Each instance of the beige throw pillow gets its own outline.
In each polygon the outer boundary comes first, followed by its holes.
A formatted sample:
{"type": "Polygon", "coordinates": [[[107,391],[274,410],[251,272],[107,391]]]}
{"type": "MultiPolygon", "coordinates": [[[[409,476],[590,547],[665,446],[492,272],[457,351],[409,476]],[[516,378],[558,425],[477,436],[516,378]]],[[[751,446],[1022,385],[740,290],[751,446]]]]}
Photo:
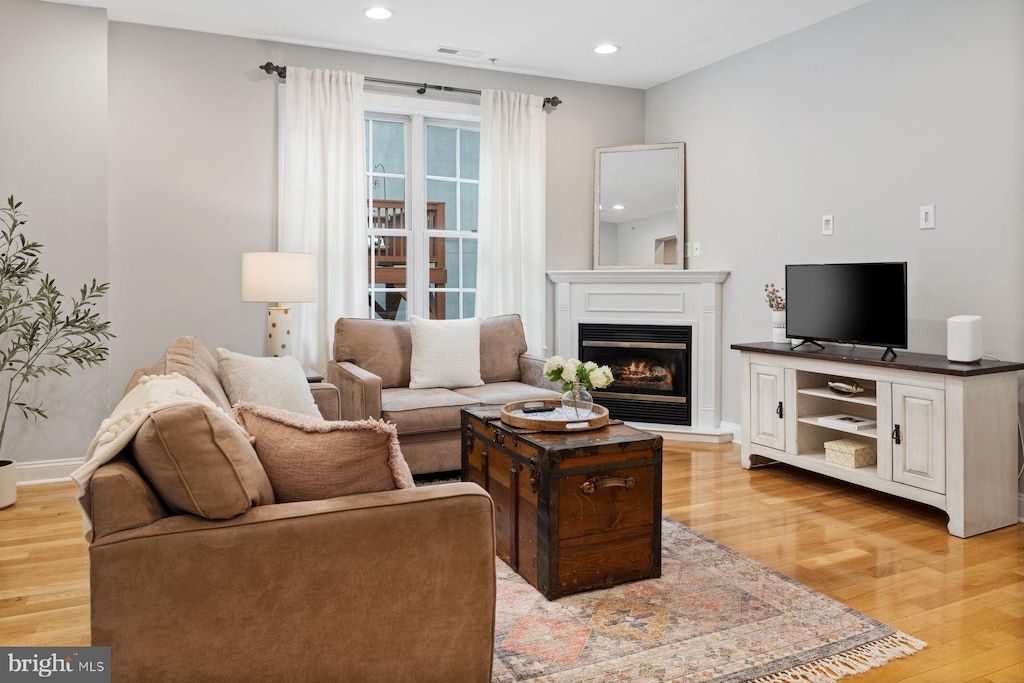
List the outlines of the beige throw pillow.
{"type": "Polygon", "coordinates": [[[483,385],[480,373],[480,320],[476,318],[453,320],[429,320],[410,316],[412,344],[409,388],[414,389],[437,388],[459,388],[483,385]]]}
{"type": "Polygon", "coordinates": [[[136,464],[169,510],[178,513],[187,513],[210,519],[227,519],[243,513],[255,505],[271,504],[275,502],[271,484],[246,434],[230,417],[219,409],[200,404],[178,404],[153,411],[139,428],[130,445],[136,464]]]}
{"type": "Polygon", "coordinates": [[[242,403],[234,407],[233,413],[238,421],[255,439],[256,452],[266,471],[278,502],[288,502],[323,499],[353,494],[414,487],[413,477],[400,450],[396,426],[373,419],[357,421],[326,421],[264,406],[242,403]]]}
{"type": "Polygon", "coordinates": [[[242,402],[246,402],[273,407],[317,418],[322,417],[316,405],[302,367],[294,357],[254,357],[234,352],[224,348],[216,348],[219,361],[219,373],[227,395],[232,405],[242,402]]]}

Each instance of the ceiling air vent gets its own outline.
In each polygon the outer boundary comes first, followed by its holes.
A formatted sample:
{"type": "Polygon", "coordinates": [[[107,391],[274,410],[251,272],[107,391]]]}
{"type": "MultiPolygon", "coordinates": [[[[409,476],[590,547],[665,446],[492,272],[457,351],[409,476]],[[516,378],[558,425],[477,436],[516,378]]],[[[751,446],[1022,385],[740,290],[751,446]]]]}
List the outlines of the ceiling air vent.
{"type": "Polygon", "coordinates": [[[484,52],[482,51],[450,47],[439,46],[436,51],[437,53],[451,56],[455,56],[471,58],[477,58],[483,56],[484,52]]]}

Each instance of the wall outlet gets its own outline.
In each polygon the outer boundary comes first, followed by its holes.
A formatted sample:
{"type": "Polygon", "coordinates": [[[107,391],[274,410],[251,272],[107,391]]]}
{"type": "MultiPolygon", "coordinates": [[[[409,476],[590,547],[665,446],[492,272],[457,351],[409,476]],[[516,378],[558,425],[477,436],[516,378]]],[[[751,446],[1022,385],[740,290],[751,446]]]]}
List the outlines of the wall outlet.
{"type": "Polygon", "coordinates": [[[920,229],[935,229],[935,205],[920,206],[920,229]]]}
{"type": "Polygon", "coordinates": [[[834,220],[833,215],[825,215],[822,219],[821,234],[825,236],[833,235],[834,231],[834,220]]]}
{"type": "Polygon", "coordinates": [[[701,243],[698,241],[693,242],[692,253],[695,258],[701,256],[701,243]]]}

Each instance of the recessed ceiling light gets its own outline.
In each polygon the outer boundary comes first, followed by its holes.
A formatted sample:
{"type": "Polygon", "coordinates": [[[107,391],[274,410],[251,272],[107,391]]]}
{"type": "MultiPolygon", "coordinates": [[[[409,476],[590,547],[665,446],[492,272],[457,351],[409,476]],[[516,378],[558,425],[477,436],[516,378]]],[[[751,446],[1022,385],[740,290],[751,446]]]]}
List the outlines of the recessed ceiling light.
{"type": "Polygon", "coordinates": [[[601,44],[594,48],[594,52],[600,54],[611,54],[617,52],[619,48],[617,45],[609,44],[601,44]]]}
{"type": "Polygon", "coordinates": [[[372,7],[364,10],[364,15],[372,19],[376,19],[381,20],[390,18],[393,14],[392,10],[382,7],[372,7]]]}
{"type": "Polygon", "coordinates": [[[615,210],[624,210],[625,206],[621,204],[616,204],[611,207],[615,210]]]}

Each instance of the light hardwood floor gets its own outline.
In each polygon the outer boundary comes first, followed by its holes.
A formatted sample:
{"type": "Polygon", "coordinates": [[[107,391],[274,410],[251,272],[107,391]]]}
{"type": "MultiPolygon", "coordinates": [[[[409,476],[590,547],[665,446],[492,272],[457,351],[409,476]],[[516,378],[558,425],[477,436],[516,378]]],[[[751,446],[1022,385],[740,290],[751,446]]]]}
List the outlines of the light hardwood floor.
{"type": "MultiPolygon", "coordinates": [[[[663,504],[666,515],[860,611],[930,643],[926,650],[848,680],[860,682],[959,683],[970,681],[1024,682],[1024,524],[962,540],[947,534],[945,515],[937,510],[780,465],[747,471],[739,466],[738,447],[666,441],[663,504]]],[[[88,561],[78,510],[70,483],[19,488],[17,505],[0,512],[0,645],[85,645],[89,639],[88,561]]]]}

